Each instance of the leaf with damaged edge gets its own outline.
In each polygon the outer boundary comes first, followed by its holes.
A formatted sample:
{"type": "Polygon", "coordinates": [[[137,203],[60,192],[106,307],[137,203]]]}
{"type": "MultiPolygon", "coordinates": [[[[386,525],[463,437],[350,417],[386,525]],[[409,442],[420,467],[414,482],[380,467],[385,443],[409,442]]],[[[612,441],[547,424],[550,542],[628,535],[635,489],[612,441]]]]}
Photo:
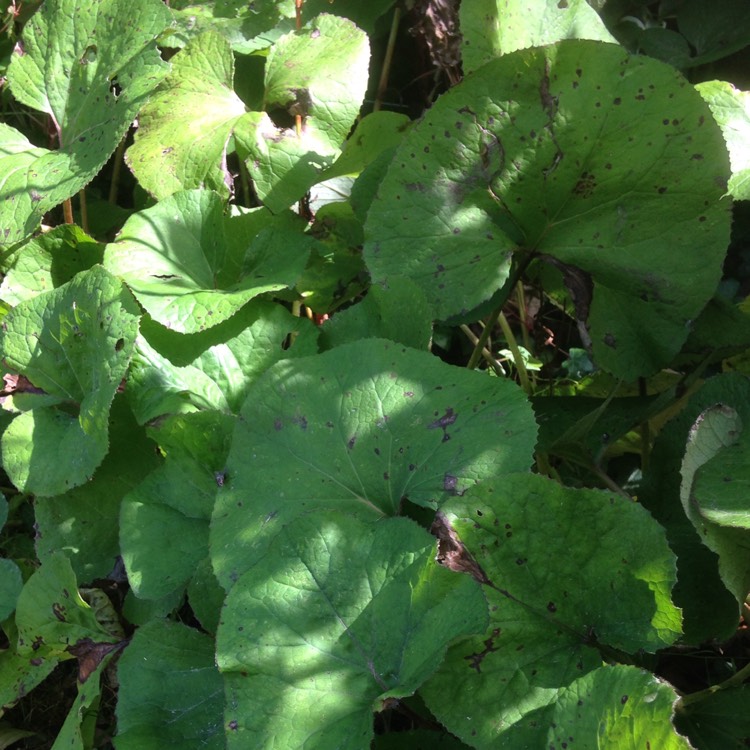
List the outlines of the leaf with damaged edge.
{"type": "Polygon", "coordinates": [[[284,528],[267,554],[236,583],[226,600],[217,636],[217,663],[224,676],[227,692],[226,720],[228,748],[240,750],[252,745],[327,750],[334,747],[368,747],[373,736],[372,712],[381,710],[389,699],[411,695],[438,666],[450,641],[481,631],[487,621],[486,603],[478,585],[468,577],[453,576],[434,562],[434,539],[411,520],[388,518],[373,524],[336,510],[299,517],[284,528]]]}
{"type": "Polygon", "coordinates": [[[531,408],[523,392],[513,383],[447,365],[428,354],[380,339],[369,339],[339,346],[318,356],[279,361],[256,381],[241,411],[227,462],[227,478],[218,494],[211,526],[211,552],[215,573],[226,589],[262,555],[283,527],[300,514],[335,508],[373,520],[400,513],[404,501],[434,509],[450,497],[499,472],[528,470],[537,433],[531,408]]]}
{"type": "Polygon", "coordinates": [[[238,153],[245,155],[248,170],[254,181],[254,187],[264,205],[274,212],[284,210],[304,195],[311,186],[323,179],[322,174],[335,160],[359,112],[365,93],[369,60],[369,44],[366,34],[346,19],[322,13],[302,29],[283,36],[272,48],[266,61],[264,111],[238,123],[235,135],[238,153]],[[298,114],[302,119],[303,125],[300,133],[282,123],[278,127],[273,117],[281,121],[288,120],[291,125],[298,114]]]}
{"type": "MultiPolygon", "coordinates": [[[[542,476],[517,474],[479,485],[442,505],[444,524],[456,536],[451,546],[443,539],[440,552],[448,566],[484,582],[492,619],[486,633],[450,649],[443,665],[421,691],[430,709],[450,731],[476,747],[546,747],[554,709],[568,688],[602,664],[601,648],[654,651],[672,644],[680,634],[680,615],[670,598],[676,567],[662,529],[634,502],[603,491],[569,489],[542,476]]],[[[596,745],[596,732],[577,739],[582,746],[596,745]]]]}
{"type": "Polygon", "coordinates": [[[261,228],[249,248],[227,239],[235,225],[243,223],[243,217],[225,217],[223,205],[218,195],[212,191],[192,190],[174,194],[153,207],[137,213],[129,218],[115,242],[106,246],[104,264],[114,274],[119,276],[129,285],[137,299],[155,320],[178,332],[195,333],[225,321],[250,300],[265,292],[279,290],[293,285],[306,265],[311,239],[301,235],[285,235],[282,242],[269,219],[267,230],[261,228]]]}
{"type": "Polygon", "coordinates": [[[94,4],[81,0],[47,0],[24,26],[22,43],[12,57],[7,76],[13,96],[22,104],[49,114],[58,137],[59,150],[51,151],[33,146],[25,137],[7,125],[0,125],[0,243],[12,244],[31,234],[44,214],[88,184],[112,154],[151,92],[168,70],[156,47],[155,38],[170,22],[169,10],[159,0],[109,0],[94,4]]]}
{"type": "Polygon", "coordinates": [[[394,274],[408,276],[422,287],[440,319],[467,312],[489,298],[506,282],[512,261],[552,264],[561,271],[576,306],[576,317],[588,327],[596,364],[627,380],[652,373],[670,361],[687,337],[689,325],[716,290],[729,237],[731,203],[722,199],[729,166],[724,141],[706,103],[673,68],[645,57],[629,57],[620,47],[592,41],[564,41],[553,46],[514,52],[491,61],[443,96],[409,132],[397,152],[367,216],[365,259],[375,282],[384,282],[394,274]]]}
{"type": "Polygon", "coordinates": [[[138,327],[139,309],[123,284],[97,265],[53,291],[46,292],[16,306],[4,319],[0,350],[7,366],[25,375],[33,385],[58,399],[59,406],[39,406],[17,416],[3,434],[0,444],[4,468],[17,488],[45,496],[59,494],[88,480],[106,455],[108,448],[108,417],[113,398],[128,368],[138,327]]]}

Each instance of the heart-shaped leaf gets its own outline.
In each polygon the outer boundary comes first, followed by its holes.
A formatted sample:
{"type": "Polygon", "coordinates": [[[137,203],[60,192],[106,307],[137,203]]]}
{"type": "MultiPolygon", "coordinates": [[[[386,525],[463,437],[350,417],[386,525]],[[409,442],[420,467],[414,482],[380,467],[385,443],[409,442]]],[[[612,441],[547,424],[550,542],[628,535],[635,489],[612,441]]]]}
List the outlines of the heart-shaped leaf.
{"type": "MultiPolygon", "coordinates": [[[[673,643],[680,633],[680,614],[669,598],[675,578],[674,560],[661,527],[636,503],[602,491],[569,489],[538,475],[513,475],[477,486],[443,504],[436,526],[441,543],[440,556],[449,568],[469,573],[484,583],[492,617],[487,632],[451,649],[439,671],[421,690],[430,708],[449,730],[478,748],[503,747],[543,747],[553,740],[549,735],[555,704],[574,682],[601,666],[600,648],[614,647],[626,651],[655,650],[673,643]]],[[[577,744],[596,746],[596,726],[589,726],[577,744]]],[[[606,697],[610,707],[619,706],[620,693],[606,697]]],[[[574,718],[575,704],[566,713],[566,723],[574,718]]]]}
{"type": "Polygon", "coordinates": [[[480,631],[487,623],[487,607],[478,584],[467,577],[453,576],[434,562],[435,539],[411,520],[390,518],[371,524],[336,510],[302,517],[285,527],[268,553],[236,583],[225,603],[217,637],[217,662],[227,685],[226,727],[229,748],[282,746],[326,750],[335,747],[368,747],[372,738],[372,710],[381,708],[386,699],[411,695],[439,664],[450,641],[480,631]]]}
{"type": "Polygon", "coordinates": [[[389,341],[370,339],[340,346],[321,355],[280,361],[255,382],[241,411],[228,460],[224,484],[218,494],[212,525],[211,544],[213,567],[222,585],[228,588],[238,576],[264,554],[273,537],[296,515],[334,507],[372,520],[399,513],[405,501],[432,508],[495,473],[528,470],[536,437],[536,426],[529,403],[516,384],[445,364],[430,354],[408,349],[389,341]]]}
{"type": "Polygon", "coordinates": [[[421,286],[441,319],[469,311],[492,296],[506,282],[512,262],[523,265],[533,260],[558,267],[575,301],[577,317],[589,326],[595,362],[626,380],[652,373],[671,359],[688,336],[689,324],[716,290],[728,241],[730,202],[722,199],[729,171],[722,135],[703,99],[673,68],[645,57],[629,57],[620,47],[591,41],[565,41],[549,47],[517,51],[490,62],[443,96],[409,133],[398,150],[367,217],[365,257],[375,281],[385,282],[392,275],[407,275],[421,286]]]}
{"type": "Polygon", "coordinates": [[[22,103],[49,115],[58,137],[60,150],[52,151],[32,146],[25,137],[7,125],[0,126],[0,244],[13,244],[32,232],[45,213],[84,187],[97,173],[114,151],[148,96],[169,69],[160,57],[154,39],[170,22],[169,10],[158,0],[104,0],[93,5],[82,0],[47,0],[25,26],[22,39],[8,69],[8,79],[13,95],[22,103]]]}

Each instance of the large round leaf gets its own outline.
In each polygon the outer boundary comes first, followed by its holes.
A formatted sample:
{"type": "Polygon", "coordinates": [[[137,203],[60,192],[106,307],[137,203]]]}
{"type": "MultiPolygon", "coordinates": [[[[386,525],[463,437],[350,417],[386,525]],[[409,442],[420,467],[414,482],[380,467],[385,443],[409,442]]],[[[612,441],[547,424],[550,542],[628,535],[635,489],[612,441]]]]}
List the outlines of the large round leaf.
{"type": "MultiPolygon", "coordinates": [[[[605,678],[594,691],[579,680],[602,665],[601,644],[633,653],[641,649],[652,651],[672,644],[680,632],[680,614],[669,598],[675,575],[675,563],[661,527],[636,503],[602,491],[569,489],[539,475],[515,475],[485,483],[444,504],[436,524],[442,558],[449,567],[472,575],[484,583],[491,614],[487,633],[452,647],[439,671],[421,690],[430,709],[450,731],[477,748],[546,748],[563,739],[553,731],[556,724],[580,724],[575,746],[597,747],[595,716],[614,718],[621,707],[621,693],[605,678]],[[607,689],[607,694],[581,712],[588,720],[578,721],[575,700],[607,689]],[[563,703],[577,692],[581,693],[562,711],[563,703]]],[[[636,725],[650,722],[654,717],[643,696],[654,691],[650,686],[627,711],[635,711],[636,725]]],[[[662,714],[661,721],[669,728],[670,713],[662,714]]],[[[612,742],[605,747],[636,747],[612,742]]],[[[672,746],[653,742],[652,747],[672,746]]]]}
{"type": "Polygon", "coordinates": [[[560,269],[575,301],[577,316],[588,323],[596,363],[627,379],[650,373],[669,361],[687,337],[690,323],[716,289],[729,236],[729,199],[722,199],[730,169],[722,136],[704,101],[672,67],[644,57],[629,57],[620,47],[592,41],[564,41],[556,45],[513,52],[485,65],[444,96],[409,133],[394,158],[367,218],[365,256],[375,281],[385,281],[392,275],[408,275],[422,287],[440,319],[473,309],[504,284],[514,255],[519,263],[533,256],[560,269]]]}
{"type": "Polygon", "coordinates": [[[223,484],[218,493],[212,524],[211,545],[212,562],[219,579],[226,588],[265,552],[270,542],[293,517],[334,507],[374,519],[399,514],[405,500],[431,508],[495,473],[529,470],[537,430],[530,405],[521,390],[510,382],[446,365],[433,356],[376,338],[340,346],[321,355],[282,361],[270,368],[251,389],[235,432],[223,484]]]}

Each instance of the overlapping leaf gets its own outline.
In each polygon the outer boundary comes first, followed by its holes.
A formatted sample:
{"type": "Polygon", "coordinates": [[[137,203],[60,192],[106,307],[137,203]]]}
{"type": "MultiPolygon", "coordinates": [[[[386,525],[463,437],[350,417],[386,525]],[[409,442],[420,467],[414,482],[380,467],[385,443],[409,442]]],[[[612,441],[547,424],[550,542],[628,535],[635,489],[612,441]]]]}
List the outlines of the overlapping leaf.
{"type": "Polygon", "coordinates": [[[293,285],[306,265],[311,238],[287,231],[262,210],[242,216],[225,217],[222,203],[218,195],[212,191],[192,190],[178,193],[129,218],[115,242],[108,245],[105,252],[105,266],[129,285],[138,300],[155,320],[176,331],[192,333],[217,325],[236,313],[249,300],[265,292],[278,290],[293,285]],[[242,228],[246,224],[252,225],[249,233],[242,228]]]}
{"type": "Polygon", "coordinates": [[[247,155],[247,165],[259,197],[270,210],[276,212],[287,208],[319,180],[322,172],[334,162],[359,112],[365,93],[369,60],[369,45],[366,35],[351,22],[343,18],[322,14],[314,19],[302,30],[285,35],[273,47],[266,62],[264,112],[238,124],[235,133],[238,152],[247,155]],[[283,123],[284,118],[291,123],[298,114],[303,123],[300,133],[283,123]]]}
{"type": "Polygon", "coordinates": [[[169,10],[158,0],[107,0],[94,4],[80,0],[47,0],[25,27],[21,44],[8,69],[8,78],[13,95],[22,103],[49,115],[58,137],[59,150],[53,151],[33,146],[25,137],[6,124],[0,127],[0,244],[13,244],[31,233],[46,212],[74,194],[93,178],[113,152],[151,92],[168,70],[153,40],[169,24],[169,10]]]}
{"type": "Polygon", "coordinates": [[[738,90],[729,83],[722,81],[708,81],[695,87],[708,103],[712,113],[722,130],[728,147],[732,172],[728,185],[728,191],[735,199],[742,200],[750,199],[750,138],[750,92],[738,90]]]}
{"type": "Polygon", "coordinates": [[[0,445],[4,467],[16,487],[41,495],[57,495],[88,480],[108,451],[108,417],[110,406],[129,364],[138,327],[139,310],[128,291],[100,266],[95,266],[54,291],[43,293],[16,306],[5,319],[0,348],[8,366],[24,375],[36,387],[53,397],[58,406],[47,406],[47,396],[36,396],[44,404],[18,415],[3,434],[0,445]]]}
{"type": "Polygon", "coordinates": [[[118,663],[119,684],[117,710],[118,733],[115,742],[118,750],[161,750],[166,747],[189,747],[219,750],[226,746],[220,718],[223,707],[223,692],[221,678],[214,664],[214,644],[208,636],[179,623],[155,619],[137,631],[118,663]]]}
{"type": "Polygon", "coordinates": [[[278,362],[258,379],[242,409],[227,463],[225,482],[218,494],[211,533],[211,559],[220,582],[227,588],[265,552],[270,542],[290,520],[301,514],[333,508],[372,519],[398,514],[405,501],[432,508],[485,478],[505,472],[528,470],[537,432],[532,411],[522,391],[515,384],[444,364],[431,355],[376,338],[339,346],[321,355],[278,362]]]}
{"type": "MultiPolygon", "coordinates": [[[[577,722],[575,701],[569,701],[561,711],[563,698],[585,689],[579,680],[601,666],[599,643],[626,651],[655,650],[671,644],[680,634],[680,614],[669,598],[675,578],[674,558],[667,547],[663,530],[634,502],[600,491],[570,489],[537,475],[514,475],[476,487],[442,505],[441,555],[453,570],[469,572],[484,583],[492,617],[487,632],[450,650],[442,667],[421,691],[431,709],[450,731],[476,747],[541,747],[561,740],[554,727],[577,722]]],[[[640,722],[652,721],[646,697],[654,686],[640,686],[634,732],[625,732],[625,736],[638,736],[640,722]]],[[[605,676],[602,689],[608,694],[595,717],[619,710],[621,694],[605,676]]],[[[586,713],[589,723],[575,744],[596,746],[597,720],[586,713]]],[[[670,729],[671,701],[660,705],[661,722],[670,729]]]]}
{"type": "Polygon", "coordinates": [[[616,46],[588,41],[565,41],[550,47],[514,52],[488,63],[444,96],[408,134],[393,161],[367,217],[365,256],[375,281],[386,281],[392,275],[406,275],[418,283],[432,302],[439,319],[474,309],[504,284],[513,260],[519,264],[534,259],[558,267],[575,301],[577,317],[589,326],[595,363],[627,379],[651,373],[670,360],[687,337],[688,325],[716,290],[728,239],[730,203],[723,197],[729,164],[721,133],[704,101],[672,68],[644,57],[629,57],[616,46]]]}
{"type": "Polygon", "coordinates": [[[536,0],[530,6],[527,0],[465,0],[460,7],[460,24],[462,36],[462,59],[464,72],[469,73],[499,55],[534,46],[541,46],[567,39],[586,39],[616,42],[596,12],[586,0],[536,0]]]}
{"type": "Polygon", "coordinates": [[[227,598],[217,636],[217,662],[225,677],[227,691],[226,727],[229,748],[281,746],[327,750],[333,747],[368,748],[372,737],[372,711],[381,709],[386,699],[411,695],[439,664],[448,644],[457,638],[481,631],[487,621],[486,603],[478,585],[468,577],[454,576],[434,562],[435,539],[409,519],[386,519],[372,524],[335,510],[299,518],[283,530],[268,553],[238,581],[227,598]]]}
{"type": "Polygon", "coordinates": [[[703,412],[691,430],[681,469],[682,476],[681,499],[686,514],[695,527],[704,544],[719,555],[719,571],[726,587],[735,596],[741,613],[750,590],[750,511],[743,488],[747,488],[750,478],[748,470],[750,447],[738,413],[729,406],[718,404],[703,412]]]}

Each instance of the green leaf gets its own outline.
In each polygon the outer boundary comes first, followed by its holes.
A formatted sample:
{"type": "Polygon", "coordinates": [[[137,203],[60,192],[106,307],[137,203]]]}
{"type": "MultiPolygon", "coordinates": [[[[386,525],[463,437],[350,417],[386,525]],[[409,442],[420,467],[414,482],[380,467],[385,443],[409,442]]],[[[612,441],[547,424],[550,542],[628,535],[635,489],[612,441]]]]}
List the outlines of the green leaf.
{"type": "Polygon", "coordinates": [[[59,494],[88,481],[108,451],[108,415],[112,401],[128,367],[138,326],[139,310],[127,290],[100,266],[95,266],[56,290],[44,293],[18,305],[5,317],[0,348],[6,364],[27,377],[33,385],[58,399],[60,407],[40,406],[17,416],[3,434],[1,444],[3,465],[12,482],[21,490],[43,496],[59,494]]]}
{"type": "Polygon", "coordinates": [[[58,551],[65,552],[78,579],[82,581],[112,578],[120,554],[119,535],[120,504],[123,496],[137,486],[146,474],[160,464],[154,443],[146,438],[144,430],[137,426],[122,394],[118,394],[114,400],[110,417],[110,450],[91,481],[55,497],[36,498],[34,503],[35,521],[37,529],[36,552],[41,562],[46,562],[58,551]]]}
{"type": "Polygon", "coordinates": [[[399,145],[403,140],[411,125],[409,118],[404,115],[386,111],[376,111],[368,114],[359,120],[354,131],[344,144],[341,155],[323,175],[327,179],[339,176],[359,174],[382,153],[399,145]]]}
{"type": "Polygon", "coordinates": [[[260,303],[255,306],[255,314],[248,320],[248,326],[237,335],[208,347],[189,364],[181,367],[174,365],[157,351],[141,336],[137,340],[128,382],[128,394],[136,417],[141,424],[165,414],[184,413],[202,409],[213,409],[238,413],[254,381],[269,367],[279,359],[314,353],[317,349],[314,339],[318,333],[311,329],[309,321],[292,315],[279,304],[260,303]],[[290,338],[294,343],[285,347],[290,338]]]}
{"type": "Polygon", "coordinates": [[[150,474],[123,499],[120,520],[120,543],[129,583],[136,596],[147,599],[160,599],[185,588],[197,566],[208,554],[209,523],[218,486],[222,481],[234,419],[214,411],[173,417],[154,433],[166,455],[165,463],[150,474]]]}
{"type": "Polygon", "coordinates": [[[371,337],[386,338],[413,348],[427,350],[432,332],[431,309],[421,289],[410,279],[395,276],[389,279],[387,287],[377,284],[371,285],[364,300],[337,313],[322,327],[321,344],[324,349],[332,348],[341,344],[371,337]]]}
{"type": "Polygon", "coordinates": [[[212,639],[195,630],[174,622],[155,620],[138,629],[118,662],[119,685],[117,708],[118,733],[114,741],[118,750],[162,750],[166,747],[218,750],[225,748],[224,734],[219,719],[223,709],[223,690],[221,678],[214,664],[214,645],[212,639]]]}
{"type": "Polygon", "coordinates": [[[14,648],[0,650],[0,707],[5,708],[14,704],[47,678],[57,665],[59,660],[50,654],[48,648],[41,648],[35,655],[19,654],[14,648]]]}
{"type": "Polygon", "coordinates": [[[723,81],[709,81],[697,85],[696,89],[707,102],[715,119],[721,127],[729,152],[732,174],[729,180],[728,193],[737,200],[746,200],[750,199],[750,137],[750,92],[737,90],[731,83],[723,81]]]}
{"type": "Polygon", "coordinates": [[[696,645],[714,639],[721,641],[731,636],[737,628],[737,611],[735,599],[725,588],[718,573],[718,557],[702,543],[699,534],[685,513],[680,498],[681,467],[691,428],[702,412],[718,403],[730,405],[737,410],[744,421],[750,420],[750,380],[738,374],[724,374],[709,379],[689,400],[678,415],[664,426],[656,439],[639,492],[639,500],[665,529],[670,546],[678,557],[678,580],[674,590],[674,602],[683,610],[685,642],[696,645]]]}
{"type": "Polygon", "coordinates": [[[0,126],[0,222],[3,229],[0,244],[12,244],[31,234],[45,213],[83,188],[97,173],[112,154],[151,92],[168,69],[160,57],[154,39],[170,22],[169,10],[158,0],[106,0],[92,5],[84,0],[47,0],[25,26],[22,39],[8,69],[8,79],[12,93],[20,103],[49,115],[58,137],[59,151],[52,151],[32,146],[25,137],[7,125],[0,126]]]}
{"type": "Polygon", "coordinates": [[[101,263],[103,255],[103,247],[76,226],[67,224],[56,227],[49,232],[29,240],[18,248],[3,265],[7,272],[0,286],[0,298],[11,305],[16,305],[43,292],[49,291],[68,282],[79,272],[87,270],[97,263],[101,263]]]}
{"type": "Polygon", "coordinates": [[[9,559],[0,558],[0,621],[4,620],[12,614],[16,607],[17,599],[23,585],[22,574],[16,563],[9,559]]]}
{"type": "Polygon", "coordinates": [[[750,695],[750,687],[743,686],[733,689],[723,689],[706,695],[700,700],[677,706],[676,723],[679,730],[688,736],[694,746],[703,750],[743,750],[750,739],[750,717],[746,709],[750,695]]]}
{"type": "MultiPolygon", "coordinates": [[[[661,529],[640,506],[619,496],[599,491],[569,489],[541,476],[514,474],[473,488],[444,504],[438,517],[439,554],[453,570],[468,571],[484,583],[492,617],[487,632],[451,649],[437,674],[421,689],[428,706],[449,730],[475,747],[542,747],[553,741],[546,735],[555,722],[547,710],[563,698],[565,689],[599,666],[603,660],[597,648],[653,651],[672,644],[680,633],[680,614],[669,598],[675,578],[674,560],[661,529]]],[[[576,741],[583,746],[596,746],[596,727],[576,741]]]]}
{"type": "Polygon", "coordinates": [[[43,646],[48,654],[60,659],[73,658],[70,648],[85,643],[116,643],[118,639],[106,631],[97,620],[93,611],[80,596],[75,575],[68,559],[63,553],[59,552],[48,559],[27,581],[18,599],[16,610],[16,622],[18,629],[18,652],[31,658],[43,646]]]}
{"type": "Polygon", "coordinates": [[[378,20],[395,4],[395,0],[368,0],[368,2],[361,2],[361,0],[337,0],[333,7],[329,0],[306,0],[302,6],[302,13],[303,19],[311,18],[320,13],[334,11],[338,15],[349,19],[371,36],[375,33],[378,20]]]}
{"type": "Polygon", "coordinates": [[[159,200],[183,189],[210,188],[226,199],[230,196],[232,180],[226,165],[227,143],[236,124],[245,114],[245,106],[232,89],[234,68],[230,45],[218,33],[210,32],[195,38],[171,60],[172,69],[140,114],[134,145],[128,149],[126,159],[141,185],[159,200]]]}
{"type": "Polygon", "coordinates": [[[244,216],[224,217],[222,202],[217,194],[210,191],[195,190],[174,194],[153,207],[137,213],[129,218],[115,242],[108,245],[105,252],[105,266],[129,285],[137,299],[155,320],[176,331],[194,333],[218,324],[229,318],[251,299],[265,292],[279,290],[293,285],[306,265],[310,238],[272,231],[276,226],[269,220],[266,228],[256,227],[254,241],[242,246],[230,237],[246,220],[244,216]]]}
{"type": "Polygon", "coordinates": [[[285,20],[295,17],[293,0],[254,0],[252,6],[244,0],[172,0],[170,7],[175,21],[163,38],[164,45],[171,47],[182,47],[197,36],[209,31],[221,34],[231,45],[233,51],[244,55],[267,48],[285,31],[293,25],[293,20],[285,20]]]}
{"type": "Polygon", "coordinates": [[[266,62],[264,112],[242,121],[236,129],[235,138],[239,153],[247,155],[246,163],[258,195],[266,207],[275,212],[281,211],[303,196],[311,186],[322,179],[321,173],[334,162],[358,114],[364,98],[368,78],[369,44],[366,35],[347,19],[323,14],[313,19],[304,29],[282,36],[272,48],[266,62]],[[291,126],[296,115],[302,116],[303,125],[300,133],[280,122],[289,120],[291,126]]]}
{"type": "Polygon", "coordinates": [[[283,527],[299,514],[336,508],[372,520],[399,513],[404,500],[433,509],[448,498],[497,473],[528,470],[537,432],[531,409],[522,391],[515,384],[444,364],[431,355],[376,338],[340,346],[315,357],[306,357],[278,362],[257,381],[241,411],[228,460],[224,485],[218,493],[211,529],[211,556],[217,577],[226,588],[266,552],[268,546],[283,527]]]}
{"type": "Polygon", "coordinates": [[[86,666],[85,679],[81,681],[81,668],[79,667],[78,693],[50,750],[88,750],[93,744],[101,692],[100,684],[102,675],[116,653],[116,647],[109,646],[102,652],[97,652],[96,647],[86,650],[85,644],[79,655],[79,665],[83,659],[86,666]],[[92,666],[86,662],[93,662],[92,666]]]}
{"type": "Polygon", "coordinates": [[[495,57],[529,47],[541,46],[567,39],[585,39],[616,43],[615,39],[608,31],[599,16],[586,0],[509,0],[464,0],[460,7],[460,24],[463,41],[462,50],[463,69],[465,73],[470,73],[495,57]]]}
{"type": "Polygon", "coordinates": [[[301,517],[285,527],[265,557],[239,579],[227,598],[217,636],[217,662],[227,685],[226,723],[229,748],[245,748],[249,745],[317,748],[368,747],[372,736],[372,711],[380,709],[386,699],[410,695],[435,670],[451,640],[480,631],[487,623],[486,603],[477,584],[467,577],[453,576],[434,562],[434,538],[408,519],[386,519],[373,524],[334,511],[301,517]]]}
{"type": "Polygon", "coordinates": [[[726,587],[736,598],[741,615],[750,589],[750,514],[742,487],[748,485],[748,438],[742,431],[742,421],[736,411],[729,406],[718,404],[704,411],[698,418],[690,432],[681,471],[682,476],[681,499],[686,514],[695,527],[704,544],[719,555],[719,571],[726,587]]]}
{"type": "Polygon", "coordinates": [[[689,324],[716,290],[729,237],[729,201],[721,202],[728,164],[723,139],[704,101],[672,68],[644,57],[630,57],[617,46],[588,41],[566,41],[550,47],[518,51],[491,61],[441,98],[406,136],[393,161],[367,217],[365,258],[375,282],[385,282],[393,275],[406,275],[422,287],[440,319],[467,312],[492,296],[507,280],[511,261],[551,264],[560,269],[576,303],[577,317],[589,327],[595,363],[627,380],[652,373],[670,361],[687,337],[689,324]]]}

